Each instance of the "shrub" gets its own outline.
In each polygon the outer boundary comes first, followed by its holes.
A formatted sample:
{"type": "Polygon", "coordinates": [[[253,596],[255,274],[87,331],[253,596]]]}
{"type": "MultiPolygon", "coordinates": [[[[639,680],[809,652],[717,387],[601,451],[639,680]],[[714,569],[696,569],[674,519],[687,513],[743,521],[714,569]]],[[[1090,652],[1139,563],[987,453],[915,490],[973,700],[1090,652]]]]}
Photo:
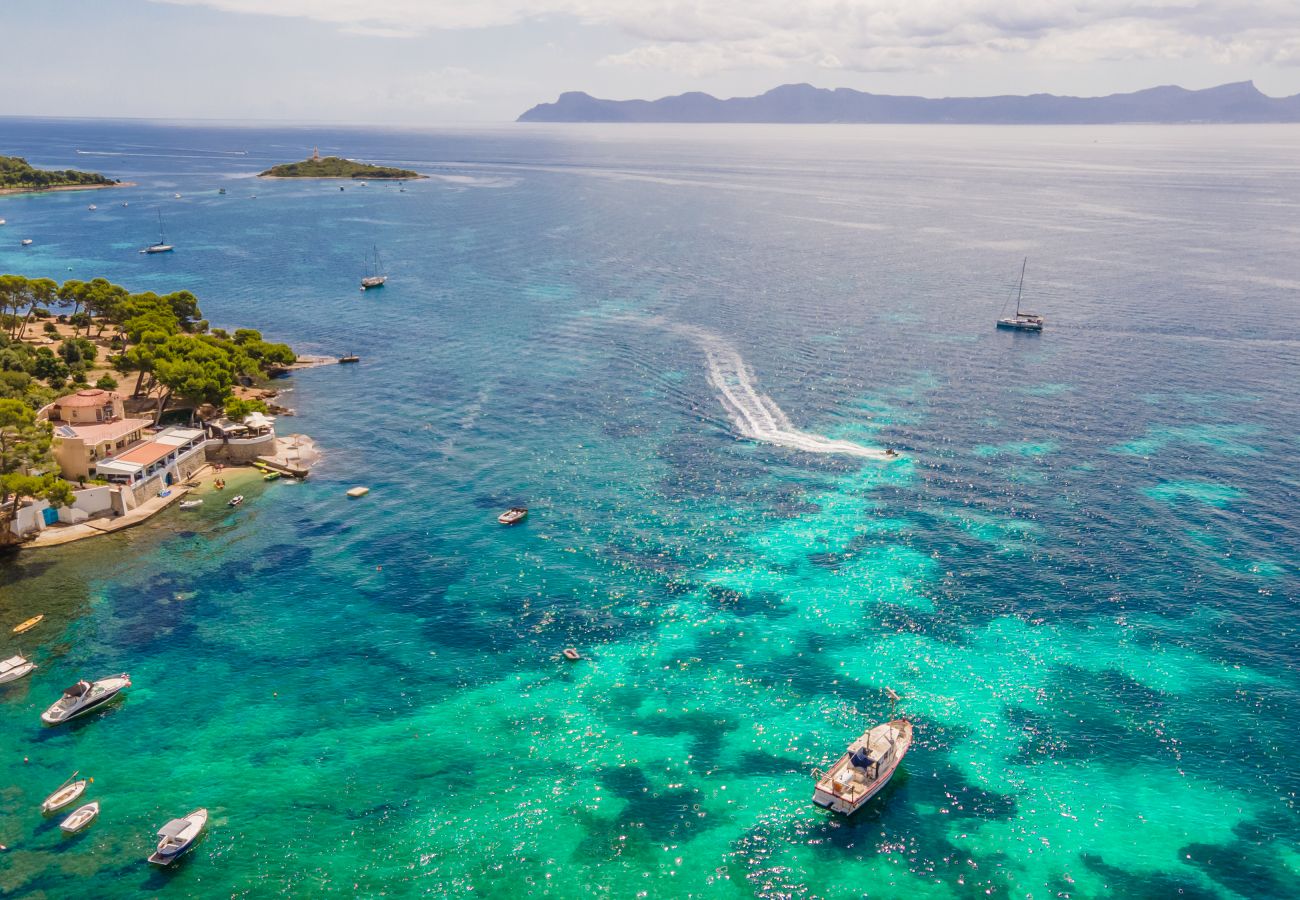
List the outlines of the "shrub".
{"type": "Polygon", "coordinates": [[[106,373],[99,378],[94,386],[99,389],[112,391],[118,387],[118,380],[106,373]]]}

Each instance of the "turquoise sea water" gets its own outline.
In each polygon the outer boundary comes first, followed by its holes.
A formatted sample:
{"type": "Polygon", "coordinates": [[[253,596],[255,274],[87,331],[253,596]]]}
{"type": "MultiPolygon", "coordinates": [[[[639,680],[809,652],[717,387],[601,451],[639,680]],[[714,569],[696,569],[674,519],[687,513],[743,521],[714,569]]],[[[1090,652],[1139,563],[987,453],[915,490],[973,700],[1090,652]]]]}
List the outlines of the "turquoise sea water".
{"type": "Polygon", "coordinates": [[[531,127],[422,133],[0,120],[0,149],[44,166],[94,168],[137,185],[112,191],[0,198],[0,270],[58,278],[104,276],[137,290],[193,289],[214,325],[251,324],[308,352],[361,354],[361,366],[313,369],[281,384],[325,458],[306,484],[255,484],[244,507],[168,513],[120,535],[0,561],[0,656],[21,647],[42,667],[0,693],[0,889],[15,897],[259,896],[964,897],[1288,897],[1300,872],[1300,680],[1295,612],[1300,588],[1300,403],[1300,128],[751,128],[531,127]],[[812,806],[810,774],[889,709],[885,688],[900,692],[918,741],[889,790],[851,821],[812,806]],[[312,147],[433,173],[407,186],[251,180],[267,164],[305,157],[312,147]],[[127,670],[135,683],[123,703],[74,727],[43,731],[37,716],[72,681],[127,670]],[[91,775],[104,812],[87,834],[66,840],[36,806],[74,768],[91,775]],[[201,804],[213,812],[209,835],[183,865],[163,874],[144,864],[155,828],[201,804]],[[1049,319],[1043,335],[1001,334],[992,324],[1028,254],[1027,304],[1049,319]],[[361,295],[356,284],[373,243],[392,274],[385,289],[361,295]],[[145,258],[161,207],[176,254],[145,258]],[[526,525],[504,530],[493,516],[517,501],[533,509],[526,525]],[[39,612],[46,621],[20,639],[8,627],[39,612]],[[888,445],[905,458],[885,463],[870,452],[888,445]]]}

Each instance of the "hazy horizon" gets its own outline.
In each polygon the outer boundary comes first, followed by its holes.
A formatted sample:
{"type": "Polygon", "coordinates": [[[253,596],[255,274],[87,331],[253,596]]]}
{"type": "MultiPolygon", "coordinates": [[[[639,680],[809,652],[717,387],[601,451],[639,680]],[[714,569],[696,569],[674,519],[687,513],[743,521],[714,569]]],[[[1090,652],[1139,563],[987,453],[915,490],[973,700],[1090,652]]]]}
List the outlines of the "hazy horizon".
{"type": "Polygon", "coordinates": [[[1248,79],[1269,97],[1300,94],[1300,9],[1288,3],[1209,0],[1188,8],[1158,4],[1142,10],[1105,0],[1082,7],[1064,0],[1044,0],[1025,10],[1008,10],[990,0],[962,0],[927,9],[897,0],[814,0],[793,10],[776,4],[720,1],[707,7],[641,0],[597,4],[584,0],[489,0],[476,6],[406,0],[280,0],[271,12],[254,0],[120,0],[96,6],[90,21],[84,2],[50,0],[36,7],[11,5],[0,11],[19,85],[0,105],[0,115],[19,117],[180,119],[198,121],[419,125],[508,123],[526,109],[571,90],[609,99],[652,99],[698,90],[720,98],[753,96],[788,82],[928,98],[1040,93],[1096,97],[1172,84],[1194,90],[1248,79]],[[69,22],[80,23],[75,41],[69,38],[69,22]]]}

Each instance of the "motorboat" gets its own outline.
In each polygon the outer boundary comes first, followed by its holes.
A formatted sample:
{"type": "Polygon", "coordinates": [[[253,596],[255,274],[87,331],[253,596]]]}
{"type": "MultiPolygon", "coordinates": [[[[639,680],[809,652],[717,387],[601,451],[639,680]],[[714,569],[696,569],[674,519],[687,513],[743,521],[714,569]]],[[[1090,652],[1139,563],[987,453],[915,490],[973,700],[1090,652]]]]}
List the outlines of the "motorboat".
{"type": "Polygon", "coordinates": [[[236,507],[243,503],[244,498],[243,495],[237,495],[231,499],[227,505],[231,507],[236,507]]]}
{"type": "Polygon", "coordinates": [[[105,705],[124,689],[132,684],[128,675],[124,673],[92,682],[82,680],[64,690],[62,697],[41,714],[42,721],[50,725],[55,725],[63,723],[86,714],[105,705]]]}
{"type": "Polygon", "coordinates": [[[42,813],[47,815],[67,807],[80,798],[87,788],[89,783],[88,779],[73,780],[78,773],[74,772],[72,776],[44,800],[41,806],[42,813]]]}
{"type": "Polygon", "coordinates": [[[228,192],[226,188],[220,188],[218,192],[219,195],[224,195],[228,192]]]}
{"type": "Polygon", "coordinates": [[[183,501],[179,504],[179,508],[185,510],[193,509],[197,508],[203,504],[203,499],[194,499],[192,500],[187,500],[183,501]]]}
{"type": "Polygon", "coordinates": [[[33,243],[33,239],[22,239],[20,243],[22,247],[23,246],[28,246],[33,243]]]}
{"type": "Polygon", "coordinates": [[[872,728],[856,739],[834,765],[826,772],[814,771],[816,782],[813,799],[817,805],[845,815],[852,815],[883,789],[892,777],[912,743],[912,724],[907,719],[895,719],[872,728]]]}
{"type": "Polygon", "coordinates": [[[80,807],[60,823],[59,827],[66,834],[75,834],[89,825],[98,815],[100,811],[100,802],[93,801],[80,807]]]}
{"type": "Polygon", "coordinates": [[[93,204],[88,205],[88,210],[93,211],[97,210],[97,205],[93,204]]]}
{"type": "Polygon", "coordinates": [[[0,661],[0,684],[15,681],[25,676],[38,666],[34,663],[30,662],[20,655],[16,655],[0,661]]]}
{"type": "Polygon", "coordinates": [[[12,633],[17,634],[21,634],[34,628],[37,624],[43,620],[45,614],[40,614],[26,620],[18,625],[13,627],[12,633]]]}
{"type": "Polygon", "coordinates": [[[181,199],[182,195],[179,193],[174,193],[174,199],[181,199]]]}
{"type": "Polygon", "coordinates": [[[348,354],[338,358],[338,364],[344,364],[359,363],[360,357],[353,354],[348,354]]]}
{"type": "Polygon", "coordinates": [[[157,832],[159,839],[155,852],[148,857],[148,862],[162,866],[171,865],[191,847],[201,834],[206,826],[208,818],[208,811],[200,807],[183,817],[169,821],[157,832]]]}
{"type": "Polygon", "coordinates": [[[497,521],[503,525],[512,525],[522,521],[528,514],[528,508],[516,506],[509,509],[499,515],[497,521]]]}

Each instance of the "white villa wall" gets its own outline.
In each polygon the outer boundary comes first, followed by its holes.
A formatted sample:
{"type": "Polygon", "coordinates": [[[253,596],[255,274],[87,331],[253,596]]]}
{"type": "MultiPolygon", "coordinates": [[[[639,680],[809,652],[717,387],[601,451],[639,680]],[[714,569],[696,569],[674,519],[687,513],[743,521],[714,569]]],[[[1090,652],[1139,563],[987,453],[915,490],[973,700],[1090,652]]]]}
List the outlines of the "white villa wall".
{"type": "Polygon", "coordinates": [[[92,516],[111,512],[113,508],[113,491],[110,486],[104,485],[73,491],[74,501],[73,508],[92,516]]]}

